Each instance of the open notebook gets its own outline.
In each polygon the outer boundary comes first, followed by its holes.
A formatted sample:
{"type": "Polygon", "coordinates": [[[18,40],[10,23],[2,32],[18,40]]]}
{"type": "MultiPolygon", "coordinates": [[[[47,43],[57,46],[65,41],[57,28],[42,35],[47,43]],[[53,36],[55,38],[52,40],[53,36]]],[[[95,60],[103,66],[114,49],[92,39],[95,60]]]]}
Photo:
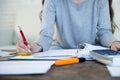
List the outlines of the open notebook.
{"type": "Polygon", "coordinates": [[[0,61],[0,75],[18,75],[33,74],[44,74],[48,72],[51,67],[54,63],[54,61],[0,61]]]}
{"type": "Polygon", "coordinates": [[[60,59],[64,59],[74,57],[83,57],[87,59],[85,60],[93,60],[93,58],[91,58],[89,51],[93,50],[104,49],[104,47],[91,45],[90,44],[86,44],[86,47],[85,48],[81,50],[77,53],[77,49],[67,49],[53,50],[49,50],[44,52],[34,53],[33,55],[29,56],[20,56],[10,57],[9,60],[43,60],[54,61],[60,59]]]}

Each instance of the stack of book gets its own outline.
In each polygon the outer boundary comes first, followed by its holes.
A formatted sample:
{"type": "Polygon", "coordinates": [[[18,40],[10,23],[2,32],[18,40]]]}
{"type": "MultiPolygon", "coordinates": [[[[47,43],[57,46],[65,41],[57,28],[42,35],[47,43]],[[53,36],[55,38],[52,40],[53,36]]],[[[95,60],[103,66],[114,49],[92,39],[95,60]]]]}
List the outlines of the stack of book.
{"type": "Polygon", "coordinates": [[[120,52],[119,51],[115,51],[110,49],[104,49],[100,50],[94,50],[90,51],[90,56],[96,60],[104,64],[109,65],[114,65],[112,64],[116,65],[120,65],[120,61],[117,59],[120,59],[120,52]]]}

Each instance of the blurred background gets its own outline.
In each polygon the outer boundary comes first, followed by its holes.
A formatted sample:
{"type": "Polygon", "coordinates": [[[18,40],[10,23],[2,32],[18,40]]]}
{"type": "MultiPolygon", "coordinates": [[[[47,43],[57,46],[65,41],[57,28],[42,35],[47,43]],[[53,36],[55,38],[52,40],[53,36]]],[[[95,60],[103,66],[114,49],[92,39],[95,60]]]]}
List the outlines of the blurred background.
{"type": "MultiPolygon", "coordinates": [[[[25,27],[26,26],[28,27],[26,28],[29,29],[31,28],[28,28],[31,25],[27,25],[28,24],[34,23],[32,24],[31,27],[33,25],[35,27],[36,25],[36,21],[37,23],[38,24],[37,27],[38,25],[41,26],[38,23],[41,22],[37,19],[39,19],[39,12],[40,12],[42,8],[41,3],[42,0],[0,0],[0,46],[9,45],[15,44],[16,40],[15,42],[16,38],[14,40],[14,36],[16,36],[14,29],[15,29],[16,25],[20,25],[20,27],[23,23],[25,27]],[[24,22],[27,22],[27,24],[26,23],[24,22]],[[32,18],[32,22],[31,20],[32,18]]],[[[37,29],[35,28],[33,29],[36,30],[38,30],[38,27],[37,29]]]]}
{"type": "MultiPolygon", "coordinates": [[[[40,30],[41,22],[39,18],[39,14],[42,8],[41,2],[43,1],[41,0],[0,0],[0,47],[7,46],[15,45],[18,40],[19,40],[19,35],[17,34],[19,34],[16,27],[19,25],[20,27],[21,25],[23,29],[25,33],[25,34],[29,40],[34,41],[38,35],[40,30]]],[[[117,24],[119,29],[116,29],[115,33],[114,34],[115,37],[119,40],[120,40],[120,0],[113,0],[113,7],[115,14],[114,19],[116,23],[117,24]]]]}

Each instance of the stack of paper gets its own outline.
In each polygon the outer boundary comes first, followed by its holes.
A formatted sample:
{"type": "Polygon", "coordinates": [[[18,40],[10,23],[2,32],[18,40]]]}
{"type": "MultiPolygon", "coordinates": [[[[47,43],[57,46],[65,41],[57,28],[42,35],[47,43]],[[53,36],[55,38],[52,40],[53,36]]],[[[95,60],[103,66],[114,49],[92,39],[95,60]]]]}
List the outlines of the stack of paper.
{"type": "Polygon", "coordinates": [[[74,57],[76,57],[75,52],[77,50],[73,49],[65,50],[67,49],[63,50],[51,50],[44,52],[34,53],[33,55],[29,56],[20,56],[10,57],[9,60],[41,60],[54,61],[60,59],[64,59],[74,57]]]}
{"type": "Polygon", "coordinates": [[[111,65],[107,65],[107,68],[110,73],[112,77],[120,77],[120,57],[117,57],[112,60],[112,64],[111,65]]]}
{"type": "Polygon", "coordinates": [[[120,66],[107,66],[108,71],[109,71],[111,76],[114,77],[120,77],[120,66]]]}
{"type": "Polygon", "coordinates": [[[77,49],[66,49],[54,50],[50,50],[43,52],[35,53],[31,56],[19,56],[8,58],[14,60],[14,59],[17,60],[15,59],[20,60],[22,59],[23,60],[32,60],[30,59],[34,60],[32,59],[37,60],[53,60],[64,59],[74,57],[83,57],[87,59],[85,60],[93,60],[93,58],[91,58],[90,53],[91,50],[101,49],[105,48],[100,46],[95,46],[88,44],[85,45],[87,46],[83,49],[79,50],[78,54],[77,51],[77,49]]]}
{"type": "Polygon", "coordinates": [[[90,56],[90,55],[89,51],[99,49],[103,49],[103,47],[90,45],[88,44],[87,43],[85,48],[81,50],[77,53],[77,49],[67,49],[55,50],[51,50],[43,52],[35,53],[31,56],[22,56],[10,57],[9,60],[21,60],[19,61],[1,61],[0,64],[0,74],[3,75],[7,75],[11,74],[9,75],[16,74],[23,74],[21,75],[26,74],[43,74],[47,72],[54,63],[54,61],[60,59],[64,59],[74,57],[83,57],[87,59],[85,60],[93,60],[90,56]],[[25,61],[20,61],[23,60],[25,61]],[[30,61],[33,60],[35,61],[30,61]]]}
{"type": "Polygon", "coordinates": [[[0,75],[17,75],[32,74],[45,74],[47,71],[48,73],[48,71],[54,63],[54,61],[0,61],[0,75]]]}
{"type": "Polygon", "coordinates": [[[2,57],[13,56],[12,54],[15,54],[13,52],[9,52],[1,51],[0,49],[0,57],[2,57]]]}
{"type": "Polygon", "coordinates": [[[76,53],[75,55],[76,49],[63,49],[59,50],[51,50],[44,52],[37,53],[32,55],[37,58],[43,59],[46,60],[44,59],[49,60],[53,60],[64,59],[74,57],[76,57],[76,53]]]}

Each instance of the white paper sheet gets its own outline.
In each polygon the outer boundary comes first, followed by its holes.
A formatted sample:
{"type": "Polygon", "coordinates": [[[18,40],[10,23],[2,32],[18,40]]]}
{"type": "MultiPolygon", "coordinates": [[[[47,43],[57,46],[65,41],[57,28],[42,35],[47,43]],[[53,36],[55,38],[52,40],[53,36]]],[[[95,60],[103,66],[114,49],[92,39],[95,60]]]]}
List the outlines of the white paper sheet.
{"type": "Polygon", "coordinates": [[[77,55],[75,55],[76,49],[63,49],[61,50],[51,50],[44,52],[36,53],[32,55],[36,58],[45,59],[54,60],[67,58],[74,57],[77,55]]]}
{"type": "Polygon", "coordinates": [[[44,74],[48,72],[48,71],[54,63],[54,61],[0,61],[0,75],[17,75],[32,74],[44,74]]]}
{"type": "Polygon", "coordinates": [[[0,57],[2,57],[13,56],[12,54],[15,54],[13,52],[9,52],[1,51],[0,49],[0,57]]]}
{"type": "MultiPolygon", "coordinates": [[[[14,74],[12,75],[16,74],[14,75],[19,74],[42,74],[46,73],[54,63],[54,61],[49,61],[53,59],[53,60],[60,59],[64,59],[77,56],[78,57],[85,57],[87,61],[88,60],[92,60],[92,57],[91,59],[89,51],[92,50],[99,49],[103,49],[104,47],[90,45],[88,44],[87,43],[85,49],[78,51],[80,52],[76,54],[77,50],[78,49],[67,49],[55,50],[51,50],[44,52],[37,53],[33,54],[33,60],[34,58],[36,59],[40,59],[44,60],[46,59],[47,61],[1,61],[0,64],[0,74],[3,75],[9,75],[9,74],[11,75],[14,74]]],[[[32,60],[32,58],[30,59],[32,60]]]]}
{"type": "Polygon", "coordinates": [[[92,60],[94,59],[90,57],[90,55],[89,51],[99,49],[105,49],[105,47],[90,45],[91,44],[86,44],[86,47],[83,49],[79,50],[79,53],[77,53],[77,49],[67,49],[55,50],[51,50],[43,52],[36,53],[33,55],[35,58],[46,59],[47,60],[48,59],[52,60],[61,59],[73,57],[77,57],[75,56],[79,57],[83,57],[87,59],[85,60],[92,60]]]}
{"type": "Polygon", "coordinates": [[[107,68],[109,72],[112,77],[120,77],[120,66],[107,66],[107,68]]]}
{"type": "Polygon", "coordinates": [[[107,68],[109,72],[112,77],[120,77],[120,57],[119,56],[114,58],[113,57],[112,64],[111,65],[107,65],[107,68]]]}

